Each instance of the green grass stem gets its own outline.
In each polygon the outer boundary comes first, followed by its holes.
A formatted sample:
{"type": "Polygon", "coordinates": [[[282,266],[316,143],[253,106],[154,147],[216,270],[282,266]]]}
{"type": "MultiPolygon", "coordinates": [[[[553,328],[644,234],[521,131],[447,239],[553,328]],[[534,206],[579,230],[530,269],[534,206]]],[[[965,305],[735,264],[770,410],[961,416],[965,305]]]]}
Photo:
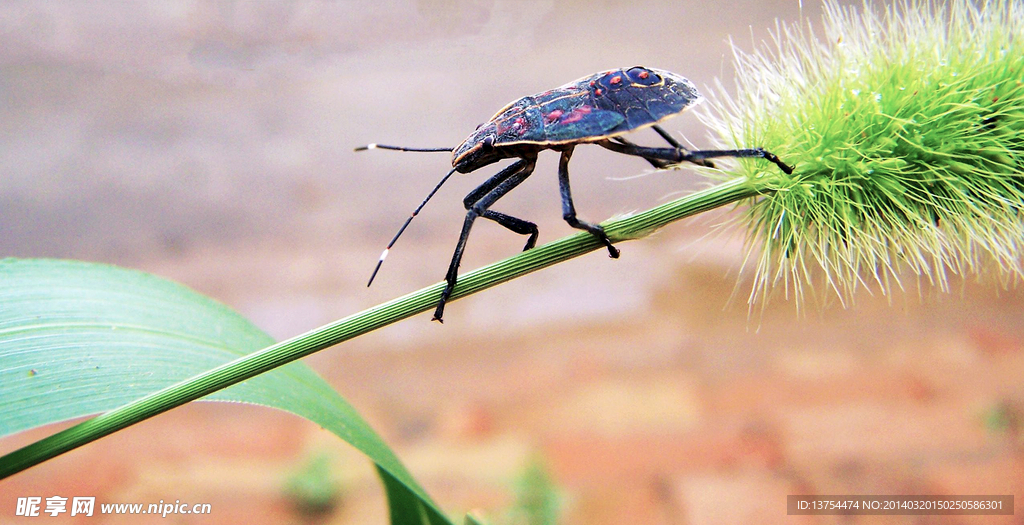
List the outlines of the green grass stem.
{"type": "MultiPolygon", "coordinates": [[[[83,422],[0,457],[0,478],[4,478],[129,426],[321,350],[434,308],[445,283],[440,282],[237,359],[83,422]]],[[[670,223],[704,211],[759,195],[763,189],[761,185],[745,178],[734,179],[634,215],[614,219],[603,224],[610,238],[616,242],[641,238],[670,223]]],[[[579,233],[544,245],[462,275],[450,299],[455,300],[538,270],[604,247],[589,233],[579,233]]]]}

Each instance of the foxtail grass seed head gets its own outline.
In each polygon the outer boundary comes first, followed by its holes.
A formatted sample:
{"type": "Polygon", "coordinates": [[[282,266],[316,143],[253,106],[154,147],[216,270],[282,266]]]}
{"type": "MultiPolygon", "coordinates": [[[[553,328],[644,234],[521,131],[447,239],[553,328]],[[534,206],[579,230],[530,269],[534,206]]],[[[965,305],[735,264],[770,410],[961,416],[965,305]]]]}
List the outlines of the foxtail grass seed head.
{"type": "Polygon", "coordinates": [[[1021,248],[1024,240],[1024,4],[1021,0],[951,1],[904,0],[885,8],[872,3],[853,9],[826,3],[823,27],[782,25],[775,31],[773,42],[750,54],[734,49],[737,73],[735,96],[712,95],[700,116],[718,134],[722,147],[761,145],[797,167],[791,176],[760,163],[741,160],[738,170],[744,176],[773,188],[750,206],[747,217],[751,250],[746,263],[756,266],[751,305],[761,302],[772,291],[796,297],[798,306],[806,290],[823,288],[845,303],[860,286],[888,291],[909,274],[945,290],[948,275],[996,273],[1004,284],[1024,276],[1021,248]]]}

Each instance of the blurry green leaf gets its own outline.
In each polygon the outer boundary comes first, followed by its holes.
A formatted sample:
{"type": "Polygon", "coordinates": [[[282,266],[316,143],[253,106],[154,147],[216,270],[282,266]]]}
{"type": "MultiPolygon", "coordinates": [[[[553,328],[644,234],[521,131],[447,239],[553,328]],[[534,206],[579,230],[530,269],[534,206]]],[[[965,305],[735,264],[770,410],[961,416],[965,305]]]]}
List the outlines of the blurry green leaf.
{"type": "Polygon", "coordinates": [[[1020,421],[1020,414],[1011,403],[1004,401],[1000,401],[983,412],[983,418],[984,425],[988,431],[995,433],[1011,434],[1018,430],[1020,421]]]}
{"type": "Polygon", "coordinates": [[[486,523],[480,519],[468,513],[465,518],[465,525],[486,525],[486,523]]]}
{"type": "Polygon", "coordinates": [[[384,484],[388,497],[389,510],[392,524],[411,525],[421,524],[425,525],[438,524],[448,524],[452,523],[427,500],[418,499],[405,496],[408,491],[403,482],[399,481],[389,472],[385,470],[378,465],[377,470],[384,484]]]}
{"type": "Polygon", "coordinates": [[[531,525],[558,525],[562,502],[558,487],[552,478],[544,462],[539,458],[534,458],[525,467],[515,482],[516,501],[509,510],[510,522],[531,525]]]}
{"type": "Polygon", "coordinates": [[[332,469],[331,456],[325,452],[321,452],[306,459],[294,473],[286,481],[284,491],[300,513],[312,517],[328,514],[334,510],[340,502],[341,496],[341,487],[334,475],[332,469]]]}
{"type": "MultiPolygon", "coordinates": [[[[110,266],[73,261],[7,259],[0,261],[0,400],[0,436],[52,423],[107,411],[272,344],[272,339],[229,308],[173,282],[143,273],[110,266]]],[[[203,399],[253,403],[289,411],[323,426],[371,457],[381,473],[393,508],[422,507],[431,524],[448,523],[386,445],[351,406],[309,368],[296,361],[217,392],[203,399]]],[[[0,478],[17,470],[16,451],[0,459],[0,478]]]]}

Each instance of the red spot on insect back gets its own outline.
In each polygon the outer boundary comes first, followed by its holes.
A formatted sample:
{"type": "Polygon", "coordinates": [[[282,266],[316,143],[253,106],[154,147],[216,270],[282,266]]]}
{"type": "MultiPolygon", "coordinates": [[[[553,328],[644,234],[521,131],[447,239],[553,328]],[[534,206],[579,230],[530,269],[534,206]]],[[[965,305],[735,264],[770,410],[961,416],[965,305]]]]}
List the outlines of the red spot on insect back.
{"type": "Polygon", "coordinates": [[[575,109],[566,115],[561,121],[562,124],[566,124],[576,122],[580,120],[585,116],[591,112],[592,108],[586,104],[575,109]]]}
{"type": "Polygon", "coordinates": [[[521,135],[525,134],[528,128],[528,122],[522,117],[516,118],[512,127],[517,131],[518,135],[521,135]]]}
{"type": "Polygon", "coordinates": [[[556,109],[545,115],[544,114],[545,123],[550,124],[558,120],[563,114],[563,110],[556,109]]]}
{"type": "Polygon", "coordinates": [[[621,82],[621,76],[618,76],[618,75],[611,78],[610,81],[611,84],[617,84],[621,82]]]}
{"type": "Polygon", "coordinates": [[[645,79],[649,77],[649,73],[646,71],[641,71],[638,75],[639,78],[641,79],[645,79]]]}

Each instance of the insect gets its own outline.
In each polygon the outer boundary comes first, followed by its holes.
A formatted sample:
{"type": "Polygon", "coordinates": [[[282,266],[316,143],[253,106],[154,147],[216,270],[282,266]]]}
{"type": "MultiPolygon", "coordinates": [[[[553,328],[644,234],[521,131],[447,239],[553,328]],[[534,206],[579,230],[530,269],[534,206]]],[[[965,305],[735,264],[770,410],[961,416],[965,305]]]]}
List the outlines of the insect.
{"type": "Polygon", "coordinates": [[[558,174],[564,220],[572,227],[589,232],[606,246],[611,258],[617,258],[620,254],[601,226],[578,218],[571,194],[568,165],[576,145],[592,143],[618,153],[641,157],[658,169],[686,162],[712,167],[711,157],[754,157],[766,159],[788,174],[793,169],[764,148],[689,151],[658,125],[661,121],[684,112],[703,99],[692,82],[671,72],[639,66],[596,73],[554,89],[513,101],[480,126],[456,148],[413,148],[375,144],[359,147],[356,151],[380,148],[403,151],[451,151],[453,169],[447,173],[407,219],[382,253],[367,286],[372,283],[389,251],[413,219],[440,188],[456,172],[466,174],[505,159],[517,159],[468,194],[462,201],[467,211],[463,227],[445,278],[446,283],[432,319],[441,323],[445,305],[457,283],[458,270],[470,231],[477,218],[489,219],[516,233],[529,236],[523,251],[534,248],[538,235],[537,224],[489,209],[492,205],[532,175],[539,151],[548,149],[561,152],[558,174]],[[622,135],[651,126],[671,147],[644,147],[627,140],[622,135]]]}

